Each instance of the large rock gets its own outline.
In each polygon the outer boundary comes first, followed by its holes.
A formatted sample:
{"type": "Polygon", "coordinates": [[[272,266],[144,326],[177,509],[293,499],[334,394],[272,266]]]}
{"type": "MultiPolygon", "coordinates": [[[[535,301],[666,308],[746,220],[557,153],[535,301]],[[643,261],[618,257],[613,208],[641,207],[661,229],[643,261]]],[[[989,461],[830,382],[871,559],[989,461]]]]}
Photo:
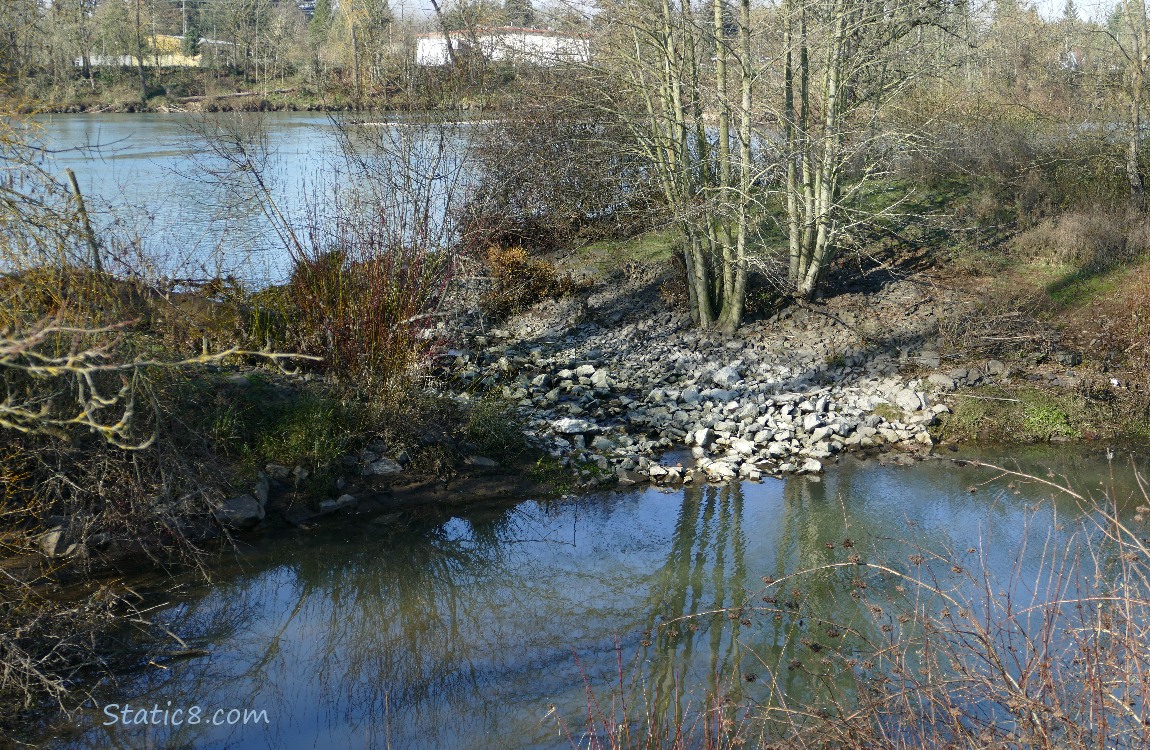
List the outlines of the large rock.
{"type": "Polygon", "coordinates": [[[589,420],[571,417],[565,417],[560,419],[555,420],[551,423],[553,430],[557,433],[567,435],[576,435],[592,433],[596,433],[600,430],[599,426],[589,420]]]}
{"type": "Polygon", "coordinates": [[[904,411],[909,412],[917,411],[924,407],[919,394],[912,389],[907,388],[898,391],[894,397],[895,404],[904,411]]]}
{"type": "Polygon", "coordinates": [[[349,494],[345,494],[336,499],[327,499],[320,502],[320,512],[325,514],[337,511],[347,507],[352,507],[358,504],[358,499],[354,496],[349,494]]]}
{"type": "Polygon", "coordinates": [[[617,444],[613,441],[605,436],[599,435],[592,439],[591,447],[596,450],[605,452],[613,450],[617,448],[617,444]]]}
{"type": "Polygon", "coordinates": [[[735,438],[730,443],[732,451],[745,456],[749,456],[753,454],[755,450],[755,445],[753,442],[740,438],[735,438]]]}
{"type": "Polygon", "coordinates": [[[802,427],[804,431],[811,432],[824,423],[821,415],[813,413],[805,415],[802,420],[802,427]]]}
{"type": "Polygon", "coordinates": [[[956,386],[954,379],[947,375],[940,373],[932,373],[927,377],[927,381],[931,384],[943,390],[947,391],[954,390],[956,386]]]}
{"type": "Polygon", "coordinates": [[[77,549],[77,544],[72,541],[64,528],[56,527],[42,534],[39,540],[40,549],[46,556],[54,558],[67,556],[73,554],[77,549]]]}
{"type": "Polygon", "coordinates": [[[734,479],[737,475],[737,471],[735,467],[724,461],[716,461],[705,465],[703,468],[709,480],[716,482],[724,482],[734,479]]]}
{"type": "Polygon", "coordinates": [[[371,462],[363,468],[362,473],[365,476],[387,476],[397,474],[403,471],[402,465],[393,459],[382,457],[371,462]]]}
{"type": "Polygon", "coordinates": [[[798,473],[805,474],[820,474],[823,470],[823,466],[821,462],[814,458],[808,458],[798,469],[798,473]]]}
{"type": "Polygon", "coordinates": [[[739,372],[732,366],[726,366],[715,372],[712,376],[712,380],[715,384],[724,389],[730,389],[737,385],[743,379],[739,372]]]}
{"type": "Polygon", "coordinates": [[[268,501],[270,492],[270,484],[267,475],[259,471],[257,482],[254,489],[254,494],[261,505],[265,505],[268,501]]]}
{"type": "Polygon", "coordinates": [[[631,485],[636,484],[644,480],[645,476],[636,471],[621,468],[617,468],[615,472],[617,480],[620,485],[631,485]]]}
{"type": "Polygon", "coordinates": [[[264,470],[265,474],[273,479],[284,481],[288,479],[291,475],[291,471],[288,467],[278,464],[270,463],[265,466],[264,470]]]}
{"type": "Polygon", "coordinates": [[[223,525],[235,529],[247,529],[255,526],[266,517],[263,505],[253,496],[248,493],[225,501],[213,514],[216,520],[223,525]]]}

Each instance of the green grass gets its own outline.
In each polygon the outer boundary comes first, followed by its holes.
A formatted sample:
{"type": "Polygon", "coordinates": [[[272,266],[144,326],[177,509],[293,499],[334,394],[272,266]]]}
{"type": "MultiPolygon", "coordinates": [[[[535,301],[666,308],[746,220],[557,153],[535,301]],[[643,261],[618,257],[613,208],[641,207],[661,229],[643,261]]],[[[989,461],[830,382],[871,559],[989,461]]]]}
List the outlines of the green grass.
{"type": "Polygon", "coordinates": [[[473,403],[468,413],[464,433],[468,441],[476,445],[478,454],[498,460],[518,457],[526,451],[527,446],[523,431],[523,424],[515,410],[515,403],[488,393],[473,403]]]}
{"type": "Polygon", "coordinates": [[[602,276],[618,270],[627,262],[654,263],[669,260],[677,244],[678,234],[674,229],[655,229],[625,240],[603,240],[588,244],[577,250],[570,262],[586,267],[595,267],[602,276]]]}
{"type": "Polygon", "coordinates": [[[534,481],[549,487],[556,493],[565,494],[570,492],[573,487],[571,471],[562,466],[559,459],[548,455],[539,458],[529,471],[529,477],[534,481]]]}
{"type": "Polygon", "coordinates": [[[347,400],[316,390],[296,390],[276,385],[259,375],[249,377],[248,386],[226,385],[205,381],[194,384],[194,406],[203,431],[215,451],[236,461],[240,473],[252,476],[267,463],[306,467],[318,479],[326,476],[341,456],[366,440],[365,430],[370,422],[368,405],[347,400]]]}
{"type": "Polygon", "coordinates": [[[951,440],[986,440],[996,442],[1030,443],[1047,442],[1055,438],[1076,438],[1099,431],[1099,425],[1108,422],[1103,405],[1093,403],[1081,394],[1069,392],[1053,392],[1031,387],[1009,389],[997,386],[988,386],[955,398],[952,412],[936,430],[936,438],[951,440]]]}
{"type": "Polygon", "coordinates": [[[901,421],[904,417],[903,411],[892,405],[884,403],[878,403],[872,411],[876,415],[882,418],[888,422],[892,422],[901,421]]]}
{"type": "Polygon", "coordinates": [[[1063,272],[1045,285],[1045,291],[1050,300],[1062,310],[1079,307],[1095,299],[1112,294],[1117,290],[1130,270],[1130,266],[1119,266],[1103,271],[1095,271],[1070,267],[1063,267],[1063,272]]]}

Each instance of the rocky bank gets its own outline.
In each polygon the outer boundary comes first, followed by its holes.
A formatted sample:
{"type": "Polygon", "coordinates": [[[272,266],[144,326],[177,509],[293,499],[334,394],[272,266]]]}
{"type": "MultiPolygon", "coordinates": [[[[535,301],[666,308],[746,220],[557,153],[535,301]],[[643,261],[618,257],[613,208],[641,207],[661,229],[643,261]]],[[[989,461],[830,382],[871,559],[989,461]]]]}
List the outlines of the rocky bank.
{"type": "Polygon", "coordinates": [[[888,282],[877,291],[840,293],[827,301],[788,309],[727,335],[698,330],[685,312],[669,309],[650,282],[624,280],[601,284],[584,296],[544,302],[494,327],[474,319],[454,332],[450,339],[464,344],[436,352],[437,375],[467,399],[493,390],[516,403],[532,439],[547,453],[578,476],[582,485],[745,480],[796,473],[816,475],[847,451],[884,450],[922,457],[934,448],[929,429],[949,408],[939,396],[959,386],[1008,378],[1011,374],[1005,364],[993,359],[979,366],[943,371],[938,322],[963,301],[962,294],[936,287],[926,277],[888,282]]]}

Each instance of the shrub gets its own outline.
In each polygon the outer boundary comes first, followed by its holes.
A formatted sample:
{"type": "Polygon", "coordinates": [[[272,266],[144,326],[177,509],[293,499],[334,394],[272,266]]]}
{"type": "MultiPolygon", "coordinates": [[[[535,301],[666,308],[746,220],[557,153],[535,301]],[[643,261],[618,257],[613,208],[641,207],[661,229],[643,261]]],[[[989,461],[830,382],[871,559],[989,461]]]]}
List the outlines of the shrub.
{"type": "Polygon", "coordinates": [[[660,219],[658,191],[629,129],[613,114],[608,102],[600,102],[601,93],[583,84],[576,70],[566,69],[563,90],[556,92],[553,83],[541,82],[515,102],[518,110],[482,131],[475,153],[478,183],[467,204],[468,225],[484,243],[526,247],[538,253],[566,249],[575,244],[636,235],[660,219]]]}
{"type": "Polygon", "coordinates": [[[378,390],[392,378],[405,372],[421,353],[423,340],[418,336],[428,319],[422,317],[441,288],[429,278],[436,275],[438,260],[430,255],[410,256],[352,242],[342,244],[341,249],[313,254],[297,259],[292,278],[284,291],[284,313],[292,322],[288,341],[294,348],[318,355],[336,379],[369,390],[378,390]]]}
{"type": "Polygon", "coordinates": [[[474,402],[470,407],[464,433],[468,441],[476,446],[476,450],[481,454],[493,458],[512,458],[522,455],[527,448],[522,421],[516,413],[514,404],[508,400],[488,394],[474,402]]]}
{"type": "Polygon", "coordinates": [[[492,246],[487,251],[487,265],[495,287],[480,300],[483,312],[499,320],[520,311],[542,300],[562,297],[579,290],[582,286],[569,274],[560,274],[552,264],[531,257],[521,245],[507,248],[492,246]]]}
{"type": "Polygon", "coordinates": [[[1127,261],[1147,251],[1145,221],[1126,221],[1123,217],[1101,209],[1090,211],[1073,211],[1040,221],[1037,225],[1019,235],[1014,241],[1015,250],[1025,256],[1050,262],[1088,268],[1107,268],[1127,261]]]}

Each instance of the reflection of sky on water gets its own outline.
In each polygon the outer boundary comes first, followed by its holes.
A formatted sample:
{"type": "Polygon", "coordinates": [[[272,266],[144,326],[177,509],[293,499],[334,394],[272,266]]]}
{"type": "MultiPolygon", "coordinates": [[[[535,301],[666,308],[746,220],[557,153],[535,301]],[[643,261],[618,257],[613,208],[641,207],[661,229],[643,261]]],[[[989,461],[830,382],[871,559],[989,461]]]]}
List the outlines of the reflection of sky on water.
{"type": "MultiPolygon", "coordinates": [[[[797,478],[731,488],[693,488],[667,493],[651,489],[504,506],[412,513],[405,528],[354,522],[309,533],[254,537],[233,571],[221,571],[213,588],[198,588],[164,614],[172,629],[196,634],[191,643],[212,653],[99,688],[97,701],[267,709],[271,726],[187,731],[91,728],[70,747],[314,748],[321,747],[490,748],[569,747],[547,707],[555,705],[576,738],[586,725],[586,679],[602,698],[624,671],[623,684],[644,691],[662,713],[697,708],[704,690],[724,692],[738,701],[762,697],[765,684],[740,682],[738,675],[792,658],[779,648],[795,638],[794,624],[776,622],[761,609],[762,578],[845,559],[844,538],[865,558],[905,566],[911,536],[932,549],[979,547],[996,575],[1008,575],[1027,522],[1045,536],[1056,511],[1069,519],[1076,507],[1038,487],[998,480],[971,494],[968,487],[991,478],[986,472],[933,461],[903,468],[845,462],[819,483],[797,478]]],[[[800,583],[813,607],[854,628],[876,627],[841,578],[822,576],[800,583]]],[[[1072,473],[1085,485],[1105,475],[1104,463],[1050,452],[1032,464],[1072,473]]],[[[782,687],[797,700],[827,687],[801,671],[779,670],[782,687]]],[[[1022,581],[1037,574],[1038,545],[1024,553],[1022,581]]],[[[875,580],[867,596],[893,596],[890,581],[875,580]]],[[[95,710],[81,720],[92,728],[104,717],[95,710]]]]}
{"type": "MultiPolygon", "coordinates": [[[[145,238],[144,247],[160,268],[177,276],[202,277],[219,273],[251,278],[281,278],[286,268],[274,235],[269,232],[263,214],[252,200],[232,201],[198,172],[190,158],[199,153],[189,128],[195,119],[177,115],[71,115],[39,118],[42,140],[54,152],[49,170],[62,176],[65,167],[73,168],[88,199],[116,211],[131,234],[145,238]]],[[[289,215],[298,215],[305,207],[305,197],[323,185],[323,177],[338,154],[330,120],[324,115],[296,113],[264,114],[272,154],[267,170],[274,197],[289,215]]]]}
{"type": "MultiPolygon", "coordinates": [[[[190,115],[69,115],[38,118],[41,131],[34,137],[49,150],[48,170],[62,179],[65,167],[74,169],[101,231],[114,221],[118,235],[138,244],[160,274],[180,278],[205,278],[232,275],[248,281],[283,281],[291,267],[282,244],[251,189],[222,185],[209,171],[222,169],[223,161],[208,152],[195,132],[201,119],[190,115]]],[[[366,129],[378,137],[352,139],[364,160],[353,163],[344,158],[333,122],[325,115],[310,113],[262,113],[209,115],[209,122],[241,122],[246,129],[258,122],[264,131],[269,154],[262,172],[276,206],[306,241],[309,220],[329,221],[335,194],[348,205],[357,200],[371,200],[383,217],[411,228],[421,189],[444,189],[451,165],[439,161],[434,169],[420,166],[430,162],[434,139],[420,141],[421,128],[380,124],[366,129]],[[415,167],[408,171],[368,149],[374,144],[411,154],[415,167]],[[369,167],[378,184],[365,192],[367,180],[348,176],[369,167]],[[395,138],[380,137],[394,131],[395,138]]],[[[449,147],[461,152],[462,135],[450,138],[449,147]]]]}

